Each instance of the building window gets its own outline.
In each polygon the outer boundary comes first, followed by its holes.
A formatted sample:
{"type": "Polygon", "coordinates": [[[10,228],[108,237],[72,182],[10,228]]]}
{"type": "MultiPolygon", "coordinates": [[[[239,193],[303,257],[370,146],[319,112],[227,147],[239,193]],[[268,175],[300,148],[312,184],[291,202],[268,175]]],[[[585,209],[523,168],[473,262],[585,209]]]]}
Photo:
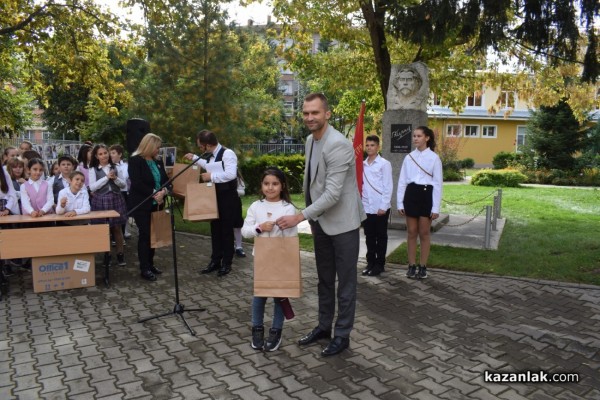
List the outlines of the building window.
{"type": "Polygon", "coordinates": [[[516,93],[513,91],[501,91],[499,98],[499,101],[498,101],[500,108],[515,108],[515,103],[516,93]]]}
{"type": "Polygon", "coordinates": [[[433,96],[432,105],[437,106],[441,106],[441,96],[434,94],[433,96]]]}
{"type": "Polygon", "coordinates": [[[475,138],[479,137],[479,125],[465,125],[465,127],[464,136],[467,137],[475,138]]]}
{"type": "Polygon", "coordinates": [[[474,107],[481,107],[482,105],[482,95],[481,91],[477,91],[472,94],[472,95],[468,97],[467,102],[467,106],[474,107]]]}
{"type": "Polygon", "coordinates": [[[482,130],[481,137],[486,138],[496,138],[497,136],[497,128],[496,126],[484,125],[483,127],[482,125],[482,130]]]}
{"type": "Polygon", "coordinates": [[[461,135],[462,126],[458,124],[454,124],[450,125],[451,124],[447,125],[446,134],[447,137],[460,137],[461,135]]]}
{"type": "Polygon", "coordinates": [[[44,141],[48,141],[48,140],[52,139],[52,133],[48,131],[43,131],[42,133],[42,137],[44,141]]]}
{"type": "Polygon", "coordinates": [[[516,151],[522,151],[523,146],[526,144],[526,137],[527,135],[526,130],[526,126],[518,126],[517,129],[516,147],[516,151]]]}
{"type": "Polygon", "coordinates": [[[34,131],[32,130],[26,130],[23,134],[22,136],[22,140],[28,140],[30,141],[34,140],[35,136],[34,131]]]}
{"type": "Polygon", "coordinates": [[[294,103],[292,102],[284,102],[284,112],[287,117],[293,116],[294,110],[294,103]]]}

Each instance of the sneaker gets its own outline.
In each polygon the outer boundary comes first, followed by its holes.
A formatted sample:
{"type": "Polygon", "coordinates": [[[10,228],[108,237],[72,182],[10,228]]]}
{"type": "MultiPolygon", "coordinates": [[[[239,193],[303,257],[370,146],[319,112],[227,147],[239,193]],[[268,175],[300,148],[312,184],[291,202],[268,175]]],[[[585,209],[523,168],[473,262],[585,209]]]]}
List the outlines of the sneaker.
{"type": "Polygon", "coordinates": [[[264,345],[264,350],[269,352],[276,351],[279,347],[281,343],[282,339],[282,331],[281,329],[277,329],[271,328],[269,331],[269,335],[264,345]]]}
{"type": "Polygon", "coordinates": [[[236,248],[235,251],[236,256],[239,257],[243,258],[247,256],[246,255],[243,249],[244,248],[236,248]]]}
{"type": "Polygon", "coordinates": [[[408,266],[408,270],[406,274],[406,277],[409,278],[415,278],[416,274],[416,272],[417,266],[413,264],[408,266]]]}
{"type": "Polygon", "coordinates": [[[264,327],[262,326],[255,326],[253,327],[252,328],[252,336],[251,347],[256,350],[263,350],[264,346],[264,327]]]}
{"type": "Polygon", "coordinates": [[[418,273],[417,271],[416,278],[419,279],[426,279],[428,276],[426,270],[426,266],[419,266],[418,273]]]}
{"type": "Polygon", "coordinates": [[[123,253],[118,253],[117,256],[118,265],[121,266],[125,266],[126,264],[123,253]]]}

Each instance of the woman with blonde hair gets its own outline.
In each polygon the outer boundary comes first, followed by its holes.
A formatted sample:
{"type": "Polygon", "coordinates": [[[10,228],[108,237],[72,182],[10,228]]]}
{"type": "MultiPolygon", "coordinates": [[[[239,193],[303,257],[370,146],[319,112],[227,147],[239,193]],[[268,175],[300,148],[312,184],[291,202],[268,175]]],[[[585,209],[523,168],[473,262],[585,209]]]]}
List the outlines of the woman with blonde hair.
{"type": "Polygon", "coordinates": [[[133,210],[132,215],[138,228],[138,256],[142,278],[153,282],[162,271],[154,266],[154,249],[151,248],[150,241],[151,217],[152,211],[164,209],[164,199],[168,192],[167,188],[160,189],[168,180],[163,161],[157,158],[162,142],[160,137],[149,132],[142,139],[137,149],[129,159],[128,171],[131,184],[128,199],[128,209],[133,210]]]}

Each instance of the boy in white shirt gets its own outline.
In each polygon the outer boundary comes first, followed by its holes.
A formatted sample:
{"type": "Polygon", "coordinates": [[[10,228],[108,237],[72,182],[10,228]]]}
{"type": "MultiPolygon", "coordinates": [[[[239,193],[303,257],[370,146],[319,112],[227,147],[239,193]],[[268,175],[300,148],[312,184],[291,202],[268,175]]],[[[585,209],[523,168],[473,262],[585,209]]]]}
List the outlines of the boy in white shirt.
{"type": "Polygon", "coordinates": [[[69,187],[61,190],[58,195],[58,203],[56,209],[56,213],[59,215],[63,215],[66,217],[73,217],[77,215],[86,214],[90,212],[90,205],[88,192],[84,185],[85,179],[84,174],[79,171],[73,171],[70,175],[70,182],[69,187]]]}

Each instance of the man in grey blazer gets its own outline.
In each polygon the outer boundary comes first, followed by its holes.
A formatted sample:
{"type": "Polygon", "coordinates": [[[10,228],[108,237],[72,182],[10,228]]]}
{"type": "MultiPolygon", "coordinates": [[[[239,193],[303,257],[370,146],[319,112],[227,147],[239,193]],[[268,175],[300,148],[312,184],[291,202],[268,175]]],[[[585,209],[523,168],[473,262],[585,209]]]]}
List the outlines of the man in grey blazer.
{"type": "Polygon", "coordinates": [[[331,339],[322,352],[323,357],[338,354],[349,346],[349,338],[354,322],[356,302],[357,276],[357,264],[359,249],[359,230],[361,222],[366,217],[357,187],[354,150],[350,142],[339,132],[327,123],[331,115],[326,98],[323,94],[313,93],[305,97],[303,108],[304,123],[311,132],[306,141],[304,187],[307,207],[298,215],[281,217],[276,221],[281,230],[295,226],[305,219],[309,221],[313,235],[316,263],[318,275],[319,325],[299,340],[299,345],[307,345],[321,339],[331,339]],[[332,340],[331,331],[336,309],[336,275],[338,279],[337,295],[338,311],[332,340]]]}

